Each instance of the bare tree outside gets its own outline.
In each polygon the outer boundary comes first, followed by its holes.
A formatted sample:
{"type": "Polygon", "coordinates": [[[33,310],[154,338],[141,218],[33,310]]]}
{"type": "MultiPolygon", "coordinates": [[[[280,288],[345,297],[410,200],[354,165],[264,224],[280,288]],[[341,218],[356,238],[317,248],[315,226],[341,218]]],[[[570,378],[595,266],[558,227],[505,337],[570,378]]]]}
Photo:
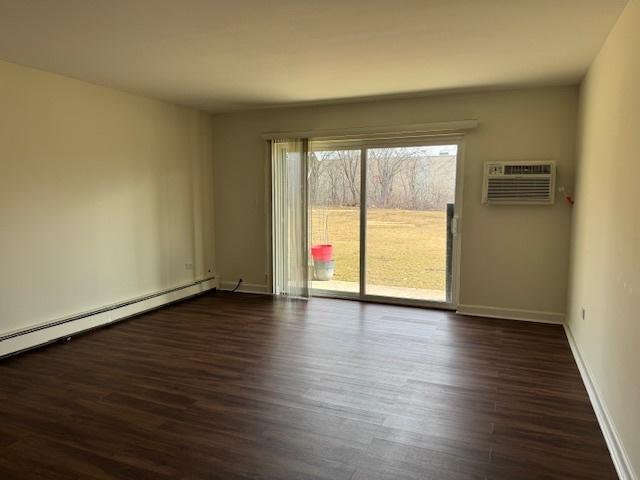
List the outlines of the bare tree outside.
{"type": "MultiPolygon", "coordinates": [[[[425,147],[371,149],[367,152],[368,180],[367,203],[369,208],[387,208],[413,210],[441,210],[454,201],[455,192],[456,154],[435,155],[424,151],[425,147]]],[[[342,150],[313,152],[310,157],[310,194],[311,204],[315,206],[340,207],[353,207],[359,205],[360,187],[360,150],[342,150]]]]}
{"type": "Polygon", "coordinates": [[[347,206],[355,206],[359,204],[360,198],[360,158],[359,151],[347,150],[335,152],[338,158],[338,164],[344,176],[347,192],[347,206]]]}

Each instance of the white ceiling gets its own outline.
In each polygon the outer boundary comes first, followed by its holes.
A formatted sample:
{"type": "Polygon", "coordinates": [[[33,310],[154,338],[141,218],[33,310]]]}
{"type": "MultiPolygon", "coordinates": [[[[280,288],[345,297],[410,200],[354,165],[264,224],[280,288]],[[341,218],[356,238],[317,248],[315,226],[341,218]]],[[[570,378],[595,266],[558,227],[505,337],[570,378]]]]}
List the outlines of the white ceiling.
{"type": "Polygon", "coordinates": [[[626,0],[104,0],[0,0],[0,59],[92,82],[216,112],[285,104],[330,101],[382,95],[412,94],[468,88],[487,88],[578,83],[625,5],[626,0]]]}

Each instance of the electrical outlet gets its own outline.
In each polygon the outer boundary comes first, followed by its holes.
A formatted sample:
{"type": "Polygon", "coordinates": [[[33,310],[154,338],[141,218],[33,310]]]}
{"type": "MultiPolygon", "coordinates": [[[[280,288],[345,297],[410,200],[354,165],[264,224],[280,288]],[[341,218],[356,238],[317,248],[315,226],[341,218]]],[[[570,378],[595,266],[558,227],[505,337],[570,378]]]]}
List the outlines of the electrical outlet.
{"type": "Polygon", "coordinates": [[[581,309],[581,319],[584,320],[586,319],[586,310],[583,306],[581,309]]]}
{"type": "Polygon", "coordinates": [[[188,262],[186,263],[185,264],[185,269],[188,270],[192,270],[193,268],[193,263],[188,262]]]}

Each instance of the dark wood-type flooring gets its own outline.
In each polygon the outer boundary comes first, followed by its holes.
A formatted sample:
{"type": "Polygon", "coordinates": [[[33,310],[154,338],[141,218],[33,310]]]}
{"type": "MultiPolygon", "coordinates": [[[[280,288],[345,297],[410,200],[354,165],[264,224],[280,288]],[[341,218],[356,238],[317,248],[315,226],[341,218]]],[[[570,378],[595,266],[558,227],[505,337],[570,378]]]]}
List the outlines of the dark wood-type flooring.
{"type": "Polygon", "coordinates": [[[462,317],[446,312],[335,300],[289,301],[268,297],[217,292],[180,303],[50,346],[0,361],[0,479],[14,479],[333,479],[369,480],[478,479],[608,479],[617,477],[561,326],[462,317]]]}

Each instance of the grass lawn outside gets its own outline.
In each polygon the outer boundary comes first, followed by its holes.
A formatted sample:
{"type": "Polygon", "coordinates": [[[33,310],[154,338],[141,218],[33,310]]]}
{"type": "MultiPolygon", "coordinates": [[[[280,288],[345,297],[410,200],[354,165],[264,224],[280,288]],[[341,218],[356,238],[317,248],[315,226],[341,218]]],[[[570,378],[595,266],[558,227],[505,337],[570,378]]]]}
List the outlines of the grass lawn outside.
{"type": "MultiPolygon", "coordinates": [[[[446,282],[446,213],[442,211],[421,211],[369,208],[367,214],[367,281],[369,285],[387,286],[445,291],[446,282]]],[[[359,282],[359,208],[316,207],[312,209],[312,244],[324,243],[324,240],[333,245],[333,257],[335,261],[335,273],[333,280],[348,282],[359,282]],[[323,238],[323,226],[325,217],[328,239],[323,238]]],[[[314,282],[316,289],[323,282],[314,282]]]]}

